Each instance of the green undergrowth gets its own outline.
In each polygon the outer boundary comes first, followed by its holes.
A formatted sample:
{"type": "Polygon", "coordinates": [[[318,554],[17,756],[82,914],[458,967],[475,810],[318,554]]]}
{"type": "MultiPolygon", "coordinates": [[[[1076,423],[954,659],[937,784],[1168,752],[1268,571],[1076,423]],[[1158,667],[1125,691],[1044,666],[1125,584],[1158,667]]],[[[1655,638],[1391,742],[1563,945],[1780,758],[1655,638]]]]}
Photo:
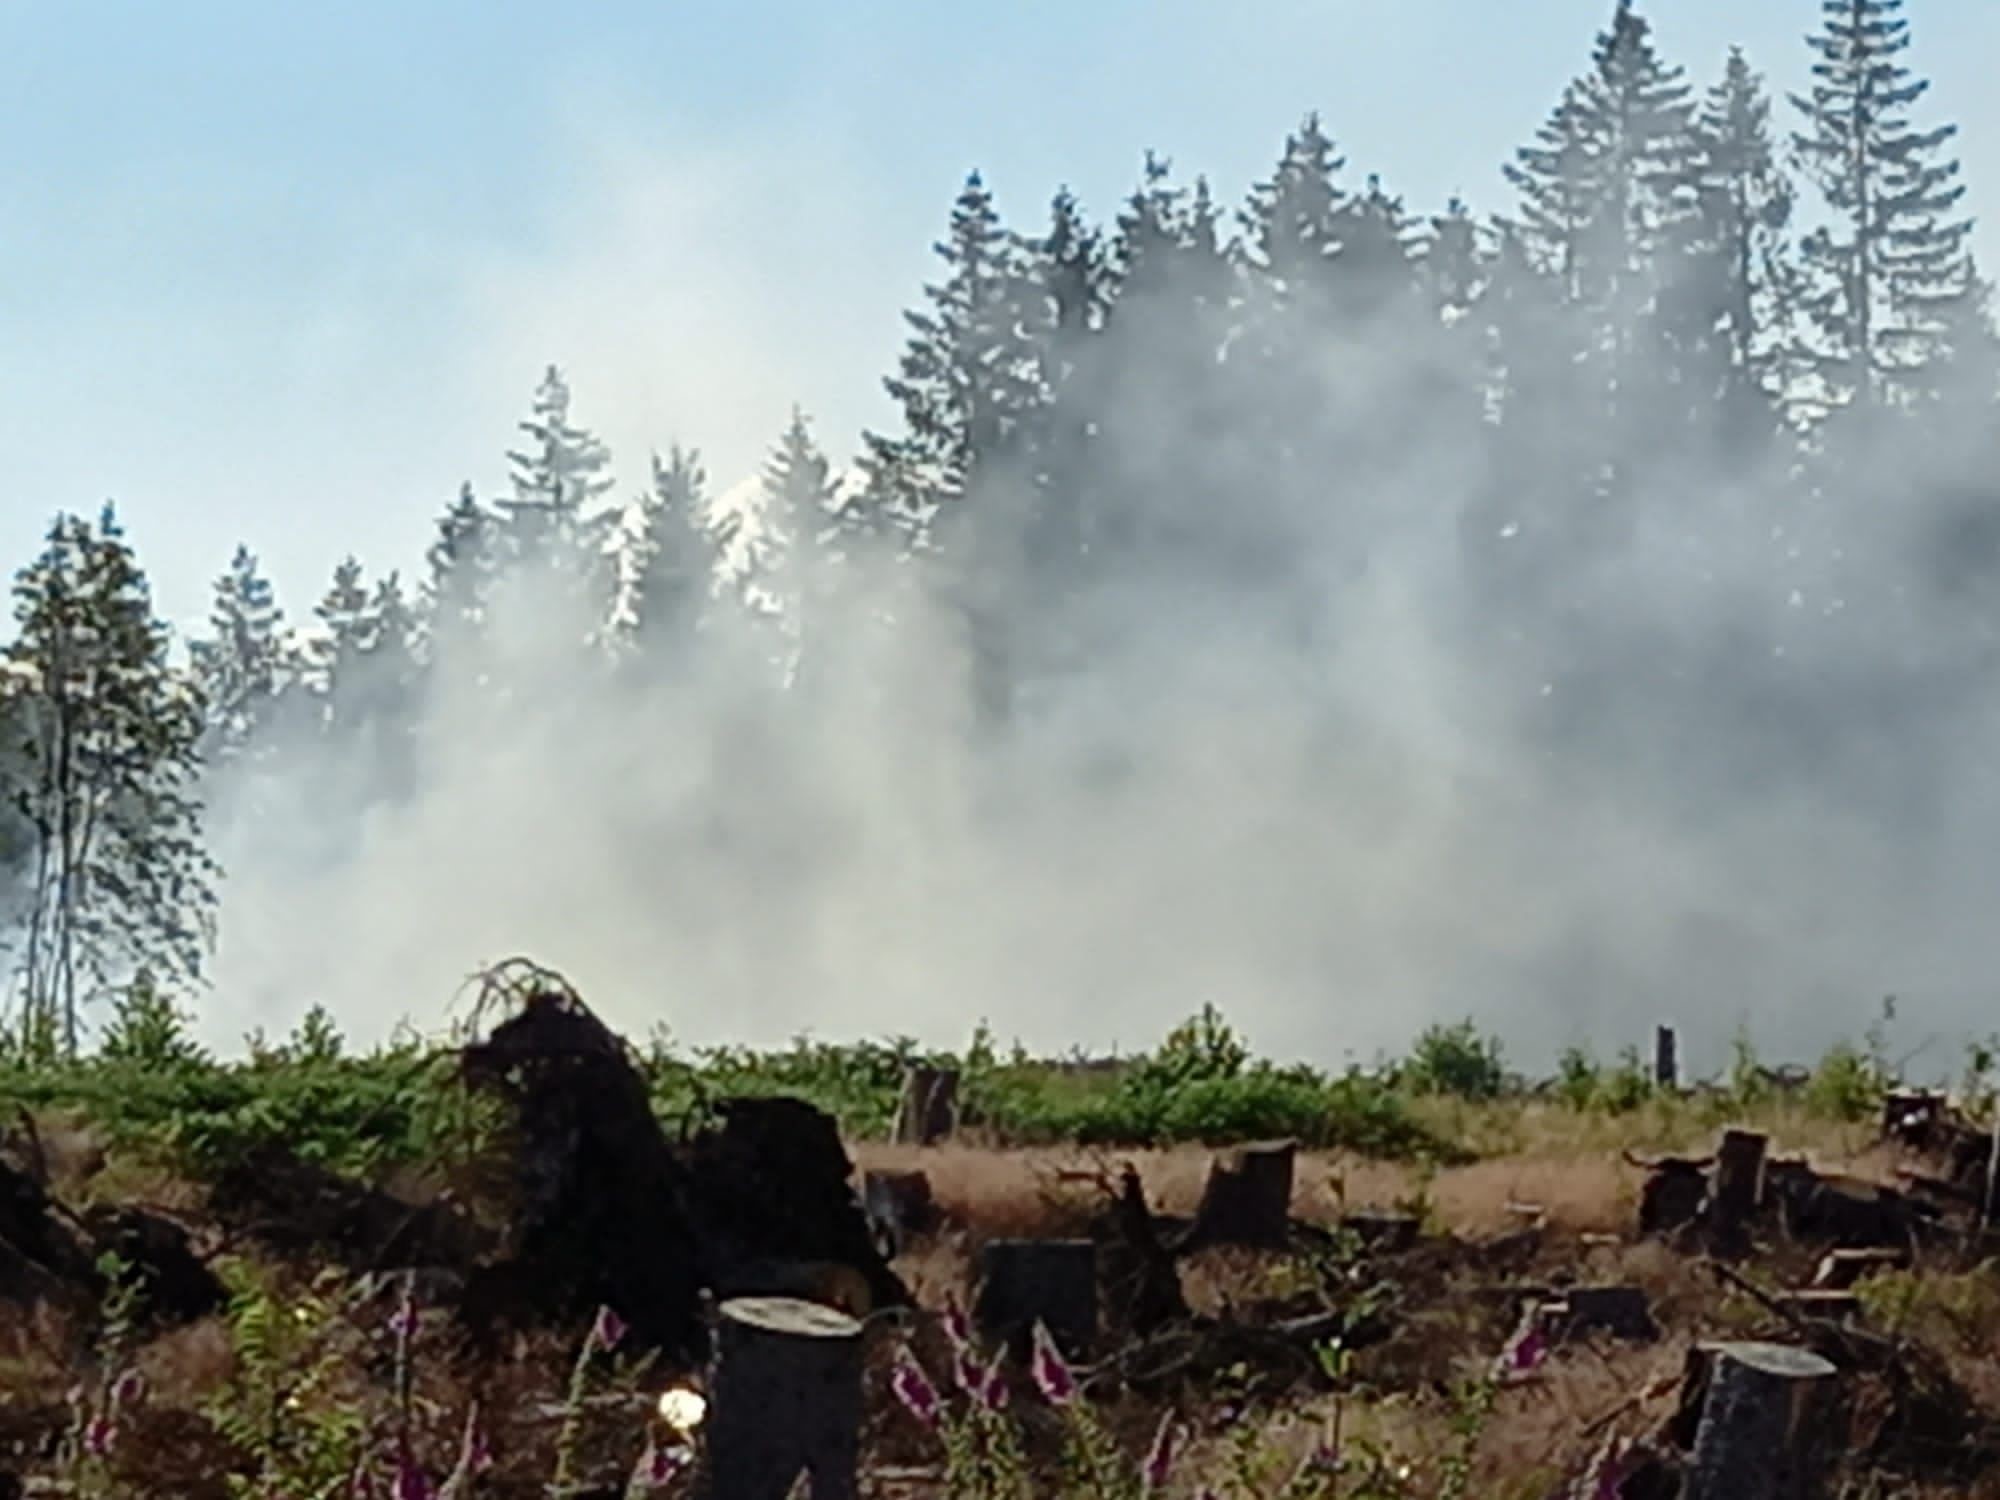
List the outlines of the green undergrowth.
{"type": "MultiPolygon", "coordinates": [[[[1425,1030],[1405,1058],[1334,1072],[1255,1057],[1245,1039],[1211,1006],[1172,1029],[1151,1052],[1111,1062],[1052,1061],[1001,1048],[983,1026],[960,1053],[928,1052],[909,1039],[841,1044],[803,1037],[784,1049],[684,1048],[663,1030],[634,1052],[662,1122],[675,1129],[721,1096],[786,1094],[804,1098],[834,1114],[852,1139],[881,1139],[891,1126],[905,1069],[918,1061],[959,1069],[965,1134],[990,1145],[1220,1145],[1275,1138],[1382,1159],[1444,1164],[1547,1150],[1680,1149],[1698,1144],[1731,1119],[1766,1124],[1788,1139],[1823,1140],[1845,1127],[1864,1133],[1895,1075],[1876,1032],[1865,1047],[1836,1046],[1805,1077],[1775,1078],[1740,1041],[1728,1076],[1696,1091],[1659,1091],[1633,1051],[1605,1064],[1569,1051],[1552,1079],[1534,1085],[1506,1072],[1500,1044],[1467,1021],[1425,1030]]],[[[53,1113],[88,1121],[116,1146],[208,1174],[273,1141],[339,1171],[370,1174],[478,1149],[492,1123],[489,1109],[457,1084],[452,1051],[408,1037],[364,1053],[351,1050],[328,1015],[317,1008],[282,1042],[253,1037],[243,1058],[218,1061],[189,1040],[186,1017],[148,991],[120,1002],[94,1053],[68,1060],[14,1046],[0,1053],[0,1114],[53,1113]]],[[[1977,1048],[1961,1087],[1972,1099],[1991,1099],[1992,1050],[1977,1048]]]]}

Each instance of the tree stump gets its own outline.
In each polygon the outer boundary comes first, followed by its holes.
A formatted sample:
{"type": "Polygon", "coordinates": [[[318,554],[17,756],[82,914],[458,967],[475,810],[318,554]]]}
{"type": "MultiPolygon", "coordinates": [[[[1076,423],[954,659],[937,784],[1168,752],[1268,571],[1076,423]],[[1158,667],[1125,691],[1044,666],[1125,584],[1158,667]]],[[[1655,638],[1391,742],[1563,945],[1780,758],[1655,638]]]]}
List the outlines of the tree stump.
{"type": "Polygon", "coordinates": [[[706,1425],[703,1494],[710,1500],[787,1500],[801,1474],[809,1476],[811,1500],[855,1500],[863,1404],[863,1342],[858,1321],[828,1307],[782,1297],[733,1299],[720,1305],[706,1425]]]}
{"type": "Polygon", "coordinates": [[[1681,1158],[1666,1158],[1649,1165],[1647,1178],[1641,1190],[1639,1227],[1641,1235],[1669,1237],[1699,1219],[1708,1194],[1706,1163],[1681,1158]]]}
{"type": "Polygon", "coordinates": [[[1732,1127],[1724,1132],[1717,1151],[1713,1187],[1710,1197],[1710,1229],[1714,1246],[1720,1253],[1737,1254],[1748,1246],[1748,1226],[1760,1205],[1767,1137],[1759,1133],[1732,1127]]]}
{"type": "Polygon", "coordinates": [[[949,1137],[955,1130],[959,1079],[958,1071],[918,1064],[907,1068],[892,1139],[896,1144],[931,1146],[949,1137]]]}
{"type": "Polygon", "coordinates": [[[1704,1386],[1686,1479],[1685,1500],[1820,1500],[1837,1445],[1831,1434],[1837,1368],[1829,1361],[1804,1349],[1761,1343],[1722,1343],[1703,1346],[1704,1386]]]}
{"type": "Polygon", "coordinates": [[[1402,1254],[1415,1246],[1421,1232],[1421,1221],[1413,1215],[1392,1213],[1372,1210],[1356,1210],[1344,1214],[1340,1221],[1341,1227],[1353,1233],[1361,1247],[1369,1252],[1391,1255],[1402,1254]]]}
{"type": "Polygon", "coordinates": [[[1866,1249],[1834,1249],[1821,1259],[1812,1283],[1814,1289],[1835,1290],[1849,1290],[1865,1277],[1876,1272],[1906,1268],[1911,1263],[1908,1250],[1891,1248],[1870,1248],[1866,1249]]]}
{"type": "Polygon", "coordinates": [[[1005,1343],[1016,1356],[1026,1355],[1035,1322],[1044,1324],[1066,1356],[1085,1356],[1097,1334],[1097,1253],[1094,1241],[1001,1239],[988,1242],[980,1252],[980,1284],[974,1307],[975,1324],[987,1339],[1005,1343]]]}
{"type": "Polygon", "coordinates": [[[1672,1092],[1677,1090],[1679,1081],[1678,1068],[1677,1036],[1673,1027],[1659,1024],[1656,1028],[1654,1055],[1654,1081],[1657,1087],[1663,1091],[1672,1092]]]}
{"type": "Polygon", "coordinates": [[[1565,1289],[1557,1300],[1544,1305],[1541,1311],[1548,1332],[1557,1339],[1603,1333],[1622,1340],[1649,1342],[1657,1338],[1660,1330],[1652,1316],[1646,1292],[1637,1286],[1575,1286],[1565,1289]]]}
{"type": "Polygon", "coordinates": [[[1185,1249],[1226,1245],[1260,1248],[1282,1248],[1288,1243],[1296,1148],[1293,1140],[1246,1145],[1214,1159],[1185,1249]]]}
{"type": "Polygon", "coordinates": [[[921,1171],[870,1170],[864,1174],[862,1188],[863,1207],[884,1258],[895,1258],[913,1238],[932,1232],[938,1223],[938,1212],[927,1175],[921,1171]]]}

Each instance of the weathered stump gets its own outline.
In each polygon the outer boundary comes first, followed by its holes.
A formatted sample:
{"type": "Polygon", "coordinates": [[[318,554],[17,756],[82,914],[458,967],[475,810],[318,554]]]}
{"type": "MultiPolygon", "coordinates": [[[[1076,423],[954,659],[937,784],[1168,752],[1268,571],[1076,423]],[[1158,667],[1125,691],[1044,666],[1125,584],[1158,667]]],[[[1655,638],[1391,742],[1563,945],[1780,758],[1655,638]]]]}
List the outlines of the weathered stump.
{"type": "Polygon", "coordinates": [[[1292,1140],[1246,1145],[1214,1159],[1185,1249],[1222,1245],[1280,1249],[1289,1242],[1290,1206],[1293,1188],[1296,1145],[1292,1140]]]}
{"type": "Polygon", "coordinates": [[[1581,1337],[1599,1332],[1623,1340],[1646,1342],[1656,1339],[1660,1331],[1650,1312],[1649,1298],[1641,1287],[1611,1285],[1566,1288],[1555,1301],[1544,1304],[1541,1313],[1546,1331],[1554,1338],[1581,1337]]]}
{"type": "Polygon", "coordinates": [[[1703,1388],[1686,1481],[1685,1500],[1820,1500],[1837,1445],[1830,1432],[1837,1373],[1833,1363],[1805,1349],[1762,1343],[1705,1344],[1698,1353],[1703,1388]]]}
{"type": "Polygon", "coordinates": [[[1835,1290],[1849,1290],[1865,1277],[1879,1271],[1902,1269],[1911,1264],[1908,1250],[1888,1248],[1834,1249],[1821,1259],[1812,1282],[1814,1289],[1835,1290]]]}
{"type": "Polygon", "coordinates": [[[1645,1236],[1671,1236],[1697,1221],[1708,1196],[1707,1162],[1676,1158],[1666,1158],[1648,1165],[1639,1205],[1639,1230],[1645,1236]]]}
{"type": "Polygon", "coordinates": [[[1659,1024],[1656,1028],[1654,1054],[1654,1082],[1659,1089],[1669,1092],[1676,1091],[1679,1083],[1677,1041],[1677,1036],[1673,1027],[1659,1024]]]}
{"type": "Polygon", "coordinates": [[[862,1188],[863,1208],[885,1259],[899,1255],[913,1239],[932,1232],[938,1223],[938,1211],[927,1175],[921,1171],[870,1170],[864,1174],[862,1188]]]}
{"type": "Polygon", "coordinates": [[[1145,1335],[1189,1315],[1173,1254],[1162,1241],[1158,1223],[1148,1206],[1138,1172],[1128,1164],[1122,1170],[1119,1192],[1098,1220],[1099,1270],[1106,1319],[1110,1326],[1123,1332],[1145,1335]]]}
{"type": "Polygon", "coordinates": [[[1421,1221],[1413,1215],[1364,1210],[1358,1210],[1344,1214],[1340,1221],[1342,1228],[1351,1232],[1363,1249],[1375,1253],[1392,1255],[1404,1253],[1416,1245],[1421,1229],[1421,1221]]]}
{"type": "Polygon", "coordinates": [[[1733,1127],[1724,1131],[1717,1153],[1713,1185],[1709,1200],[1711,1236],[1715,1250],[1729,1254],[1740,1253],[1748,1245],[1748,1227],[1760,1204],[1763,1187],[1763,1167],[1768,1138],[1763,1134],[1733,1127]]]}
{"type": "Polygon", "coordinates": [[[1043,1323],[1064,1353],[1076,1358],[1086,1354],[1097,1333],[1097,1253],[1094,1241],[1005,1239],[988,1242],[980,1252],[980,1284],[974,1307],[974,1320],[983,1337],[1006,1344],[1017,1355],[1026,1355],[1035,1322],[1043,1323]]]}
{"type": "Polygon", "coordinates": [[[863,1344],[859,1322],[829,1308],[785,1297],[729,1300],[720,1306],[705,1435],[705,1469],[702,1492],[710,1500],[787,1500],[801,1474],[809,1476],[811,1500],[855,1500],[863,1408],[863,1344]]]}
{"type": "Polygon", "coordinates": [[[906,1069],[892,1140],[898,1144],[929,1146],[949,1137],[955,1130],[959,1079],[958,1071],[919,1064],[906,1069]]]}

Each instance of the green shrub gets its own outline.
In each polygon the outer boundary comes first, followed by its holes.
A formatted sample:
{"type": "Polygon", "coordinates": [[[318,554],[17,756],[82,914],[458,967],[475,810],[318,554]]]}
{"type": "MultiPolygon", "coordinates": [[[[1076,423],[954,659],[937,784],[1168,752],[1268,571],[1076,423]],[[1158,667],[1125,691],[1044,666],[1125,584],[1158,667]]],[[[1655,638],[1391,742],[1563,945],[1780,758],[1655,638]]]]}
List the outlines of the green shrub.
{"type": "Polygon", "coordinates": [[[1809,1111],[1821,1117],[1851,1123],[1871,1118],[1879,1111],[1887,1086],[1875,1059],[1846,1042],[1838,1042],[1823,1055],[1806,1086],[1805,1099],[1809,1111]]]}
{"type": "Polygon", "coordinates": [[[1410,1057],[1398,1072],[1404,1086],[1419,1094],[1443,1094],[1471,1100],[1488,1100],[1499,1097],[1506,1082],[1499,1039],[1481,1035],[1470,1018],[1451,1025],[1432,1024],[1419,1035],[1410,1057]]]}

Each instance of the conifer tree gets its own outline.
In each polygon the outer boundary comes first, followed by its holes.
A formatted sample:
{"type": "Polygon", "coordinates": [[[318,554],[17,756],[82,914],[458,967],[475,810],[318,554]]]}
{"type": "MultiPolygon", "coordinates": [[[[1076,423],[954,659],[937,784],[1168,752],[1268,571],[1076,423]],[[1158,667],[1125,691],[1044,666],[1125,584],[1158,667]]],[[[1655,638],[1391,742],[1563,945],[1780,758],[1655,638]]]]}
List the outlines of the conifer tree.
{"type": "Polygon", "coordinates": [[[500,518],[477,501],[470,483],[465,483],[455,501],[436,524],[436,536],[426,554],[428,576],[423,582],[419,605],[426,648],[433,657],[456,644],[476,639],[483,627],[496,576],[501,566],[500,518]]]}
{"type": "Polygon", "coordinates": [[[949,272],[942,281],[925,287],[927,308],[904,314],[911,333],[895,375],[884,384],[903,412],[903,432],[896,436],[865,434],[864,473],[868,476],[870,504],[889,510],[897,523],[919,542],[927,541],[937,516],[963,498],[990,472],[1016,460],[1046,399],[1043,358],[1050,311],[1023,243],[1004,228],[979,172],[970,174],[952,209],[948,236],[934,248],[949,272]]]}
{"type": "Polygon", "coordinates": [[[1909,113],[1930,88],[1902,60],[1911,42],[1902,0],[1822,0],[1823,28],[1807,40],[1815,58],[1810,91],[1792,98],[1807,127],[1793,138],[1797,153],[1831,211],[1833,222],[1806,237],[1801,248],[1813,280],[1807,307],[1816,336],[1815,360],[1828,406],[1856,400],[1866,407],[1904,404],[1921,394],[1926,369],[1938,360],[1951,307],[1976,294],[1965,245],[1971,224],[1955,215],[1964,192],[1957,161],[1942,154],[1958,127],[1916,128],[1909,113]]]}
{"type": "Polygon", "coordinates": [[[1709,386],[1696,394],[1716,408],[1723,440],[1732,447],[1770,433],[1778,410],[1792,397],[1798,340],[1796,318],[1800,289],[1789,236],[1794,206],[1793,189],[1778,160],[1770,129],[1770,104],[1761,80],[1738,48],[1731,49],[1722,79],[1708,92],[1696,121],[1698,217],[1692,232],[1692,255],[1680,297],[1687,342],[1699,337],[1713,350],[1709,386]]]}
{"type": "Polygon", "coordinates": [[[586,636],[593,641],[607,631],[616,596],[616,579],[611,547],[617,515],[598,504],[613,486],[608,450],[594,434],[571,421],[571,390],[557,367],[549,366],[536,392],[530,417],[517,425],[529,441],[510,453],[512,497],[497,501],[506,568],[532,586],[529,597],[536,598],[539,588],[552,583],[560,600],[587,621],[586,636]]]}
{"type": "Polygon", "coordinates": [[[633,638],[643,653],[684,648],[698,628],[717,576],[720,560],[740,529],[740,517],[729,516],[716,523],[708,515],[707,476],[697,452],[675,444],[664,462],[656,453],[652,459],[652,487],[639,504],[639,527],[633,543],[629,596],[625,612],[633,638]]]}
{"type": "Polygon", "coordinates": [[[213,766],[228,763],[243,755],[273,716],[290,679],[290,656],[282,628],[283,614],[253,552],[246,546],[237,547],[227,571],[214,582],[209,638],[191,643],[192,667],[206,706],[207,727],[202,746],[203,759],[213,766]]]}

